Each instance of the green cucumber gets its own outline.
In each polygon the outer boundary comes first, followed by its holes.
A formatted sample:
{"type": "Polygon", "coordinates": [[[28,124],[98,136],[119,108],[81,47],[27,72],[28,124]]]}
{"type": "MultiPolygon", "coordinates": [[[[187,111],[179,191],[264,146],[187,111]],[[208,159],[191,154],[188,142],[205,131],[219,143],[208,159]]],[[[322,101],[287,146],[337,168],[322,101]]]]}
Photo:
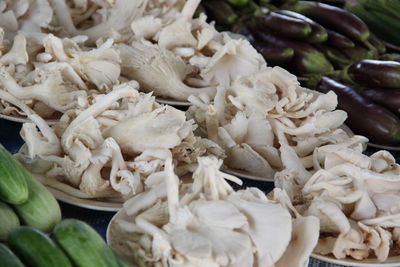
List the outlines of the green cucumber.
{"type": "Polygon", "coordinates": [[[57,201],[47,188],[42,184],[34,177],[27,177],[26,182],[27,180],[29,191],[29,197],[27,202],[23,204],[19,205],[14,205],[15,210],[22,222],[23,222],[27,225],[32,226],[46,232],[51,232],[54,227],[61,219],[61,212],[60,207],[57,201]]]}
{"type": "Polygon", "coordinates": [[[106,267],[129,266],[118,257],[115,253],[105,242],[99,234],[94,229],[84,222],[74,219],[65,219],[54,228],[54,236],[57,242],[72,260],[75,266],[82,267],[106,267]]]}
{"type": "Polygon", "coordinates": [[[32,227],[28,226],[21,226],[10,233],[8,241],[8,244],[11,249],[26,265],[34,267],[73,267],[67,256],[63,252],[47,235],[32,227]]]}
{"type": "Polygon", "coordinates": [[[28,200],[28,188],[25,177],[31,175],[0,143],[0,199],[11,204],[21,204],[28,200]]]}
{"type": "Polygon", "coordinates": [[[4,245],[0,243],[0,260],[1,266],[12,267],[24,267],[23,263],[19,260],[19,259],[9,248],[4,245]]]}
{"type": "Polygon", "coordinates": [[[14,211],[7,204],[0,202],[0,241],[4,241],[7,240],[9,233],[14,229],[20,226],[20,223],[18,218],[14,211]]]}

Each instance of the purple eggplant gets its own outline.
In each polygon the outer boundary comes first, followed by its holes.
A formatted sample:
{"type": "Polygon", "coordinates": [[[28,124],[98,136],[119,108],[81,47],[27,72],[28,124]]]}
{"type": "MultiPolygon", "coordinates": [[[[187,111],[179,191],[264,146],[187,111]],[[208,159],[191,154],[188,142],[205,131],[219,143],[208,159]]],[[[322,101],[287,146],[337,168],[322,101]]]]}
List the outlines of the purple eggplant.
{"type": "Polygon", "coordinates": [[[238,22],[233,25],[232,30],[235,33],[237,33],[245,37],[250,43],[254,45],[255,41],[256,43],[255,37],[251,31],[249,29],[244,23],[242,20],[239,20],[238,22]]]}
{"type": "Polygon", "coordinates": [[[354,42],[350,40],[350,39],[343,35],[334,31],[330,30],[327,29],[328,34],[328,38],[327,43],[328,41],[329,45],[339,48],[350,48],[355,47],[355,46],[354,42]]]}
{"type": "Polygon", "coordinates": [[[372,51],[364,47],[358,46],[356,46],[354,47],[342,48],[339,50],[354,62],[356,62],[365,59],[375,59],[377,55],[376,55],[375,51],[372,51]]]}
{"type": "Polygon", "coordinates": [[[338,108],[348,112],[348,117],[346,123],[355,133],[365,135],[373,142],[380,144],[394,145],[400,143],[400,120],[397,116],[387,109],[372,102],[372,101],[358,93],[356,88],[353,86],[345,84],[324,76],[321,79],[317,86],[317,90],[325,93],[332,91],[336,93],[338,97],[338,108]]]}
{"type": "Polygon", "coordinates": [[[388,61],[393,61],[400,62],[400,54],[394,53],[388,53],[380,55],[379,59],[381,60],[388,61]]]}
{"type": "Polygon", "coordinates": [[[377,37],[373,34],[370,34],[369,43],[370,41],[371,45],[375,47],[379,53],[380,54],[382,54],[386,52],[386,47],[384,43],[377,37]]]}
{"type": "Polygon", "coordinates": [[[362,60],[358,62],[353,64],[344,70],[344,75],[352,81],[359,84],[371,87],[400,88],[400,63],[395,61],[368,60],[362,60]]]}
{"type": "Polygon", "coordinates": [[[216,21],[218,25],[226,27],[228,27],[232,25],[237,21],[238,17],[238,16],[233,9],[227,2],[218,0],[206,0],[208,1],[203,1],[202,3],[206,10],[208,15],[214,20],[216,21]]]}
{"type": "Polygon", "coordinates": [[[396,114],[400,113],[400,90],[395,89],[381,88],[365,88],[360,90],[360,93],[376,103],[387,108],[393,112],[398,113],[396,114]]]}
{"type": "Polygon", "coordinates": [[[297,39],[306,39],[310,34],[312,30],[309,24],[303,20],[281,14],[274,12],[268,11],[268,12],[257,17],[256,21],[257,27],[263,28],[263,26],[267,28],[278,35],[283,37],[297,39]]]}
{"type": "Polygon", "coordinates": [[[308,23],[311,27],[311,32],[307,38],[307,41],[311,43],[318,43],[325,42],[328,38],[328,34],[324,27],[307,17],[299,13],[288,10],[278,10],[274,12],[284,15],[299,19],[304,21],[308,23]]]}
{"type": "Polygon", "coordinates": [[[291,61],[294,56],[294,50],[291,48],[285,47],[273,46],[267,43],[257,41],[251,44],[253,44],[253,45],[256,49],[264,58],[268,64],[272,66],[277,65],[282,66],[287,63],[291,61]]]}
{"type": "Polygon", "coordinates": [[[348,11],[341,8],[325,4],[312,1],[298,1],[293,4],[284,5],[282,8],[288,9],[302,14],[319,23],[323,26],[329,28],[338,32],[354,40],[357,40],[363,42],[369,39],[369,30],[365,23],[359,18],[353,14],[348,11]]]}
{"type": "Polygon", "coordinates": [[[292,68],[296,73],[301,75],[306,74],[322,74],[327,73],[333,71],[333,67],[332,65],[321,52],[312,46],[306,43],[300,42],[294,40],[290,40],[278,37],[272,34],[262,30],[255,29],[251,29],[254,34],[261,40],[267,44],[271,46],[275,46],[285,48],[290,48],[294,50],[293,64],[292,68]]]}
{"type": "Polygon", "coordinates": [[[333,63],[337,65],[339,66],[337,67],[343,67],[346,65],[351,64],[352,61],[338,49],[325,44],[315,44],[315,48],[316,47],[325,54],[326,57],[333,63]]]}

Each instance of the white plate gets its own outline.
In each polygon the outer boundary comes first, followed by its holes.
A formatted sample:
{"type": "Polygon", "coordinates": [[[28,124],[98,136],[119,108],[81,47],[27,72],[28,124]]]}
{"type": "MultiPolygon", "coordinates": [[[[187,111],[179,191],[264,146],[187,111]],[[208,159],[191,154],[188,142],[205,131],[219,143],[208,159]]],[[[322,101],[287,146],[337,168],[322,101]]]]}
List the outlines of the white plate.
{"type": "MultiPolygon", "coordinates": [[[[6,115],[0,114],[0,119],[2,119],[11,121],[21,123],[31,122],[31,120],[25,117],[19,117],[6,115]]],[[[46,122],[50,125],[52,125],[56,123],[58,121],[56,120],[46,120],[46,122]]]]}
{"type": "Polygon", "coordinates": [[[266,182],[274,182],[274,178],[272,177],[265,177],[249,174],[248,172],[241,170],[227,168],[225,169],[221,169],[221,171],[225,172],[232,175],[237,176],[240,178],[242,178],[259,181],[266,182]]]}
{"type": "MultiPolygon", "coordinates": [[[[126,214],[125,209],[121,209],[114,215],[110,221],[106,231],[106,241],[109,246],[118,254],[122,257],[129,263],[133,266],[136,266],[132,251],[127,243],[132,236],[127,232],[122,232],[118,230],[118,225],[116,222],[117,219],[125,219],[129,221],[134,221],[133,217],[131,218],[126,214]]],[[[130,242],[136,242],[131,239],[130,242]]]]}
{"type": "Polygon", "coordinates": [[[101,211],[113,211],[111,212],[119,211],[122,207],[122,203],[118,202],[108,202],[99,200],[89,199],[82,199],[74,197],[63,192],[48,186],[46,186],[49,191],[54,195],[57,200],[76,206],[88,209],[96,210],[101,211]]]}
{"type": "Polygon", "coordinates": [[[111,219],[107,227],[106,234],[106,241],[111,247],[111,243],[116,241],[111,238],[113,238],[111,232],[111,230],[114,226],[115,228],[115,223],[116,219],[122,219],[127,217],[127,216],[124,209],[120,209],[111,219]]]}
{"type": "Polygon", "coordinates": [[[399,267],[400,265],[400,256],[397,256],[389,257],[385,262],[381,263],[376,259],[371,259],[357,260],[349,258],[343,259],[337,259],[330,255],[326,255],[324,256],[319,254],[313,253],[311,257],[322,261],[334,264],[349,266],[370,267],[399,267]]]}
{"type": "Polygon", "coordinates": [[[174,106],[191,106],[191,103],[187,101],[178,100],[168,99],[160,98],[156,97],[156,100],[158,103],[171,105],[174,106]]]}
{"type": "MultiPolygon", "coordinates": [[[[42,175],[38,174],[33,174],[54,196],[57,200],[76,206],[89,209],[101,211],[114,211],[112,212],[119,211],[122,207],[122,201],[117,202],[112,200],[102,199],[80,198],[64,192],[48,184],[46,184],[45,179],[42,175]]],[[[65,184],[62,186],[71,187],[65,184]]],[[[78,189],[74,189],[78,191],[78,189]]]]}

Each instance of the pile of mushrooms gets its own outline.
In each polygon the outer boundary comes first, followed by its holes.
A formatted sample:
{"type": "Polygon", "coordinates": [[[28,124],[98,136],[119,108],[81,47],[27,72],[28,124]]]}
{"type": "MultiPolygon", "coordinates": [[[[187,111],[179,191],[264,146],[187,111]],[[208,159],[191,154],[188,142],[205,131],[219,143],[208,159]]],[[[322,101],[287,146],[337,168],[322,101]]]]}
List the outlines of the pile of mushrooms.
{"type": "Polygon", "coordinates": [[[240,76],[233,80],[232,85],[227,87],[223,86],[218,87],[216,96],[212,99],[205,95],[192,96],[188,99],[193,103],[187,112],[187,116],[194,119],[199,126],[196,133],[217,143],[225,149],[227,157],[224,163],[231,168],[244,170],[251,174],[267,178],[273,177],[275,172],[288,168],[292,168],[294,164],[292,158],[295,156],[300,158],[299,166],[302,170],[302,175],[307,177],[308,169],[313,168],[312,154],[315,149],[324,144],[334,144],[346,142],[350,137],[341,127],[348,116],[344,111],[336,110],[337,98],[333,92],[322,94],[301,87],[296,77],[280,67],[264,67],[252,75],[240,76]]]}
{"type": "Polygon", "coordinates": [[[31,122],[23,124],[21,135],[25,142],[17,156],[21,162],[39,176],[43,183],[79,198],[101,198],[124,201],[123,218],[114,222],[112,230],[119,239],[113,243],[127,257],[141,266],[303,266],[317,243],[315,252],[342,258],[349,256],[360,260],[374,255],[383,262],[400,247],[399,166],[388,152],[380,151],[370,156],[362,155],[367,139],[361,136],[351,136],[342,128],[348,114],[336,109],[338,97],[332,92],[323,94],[301,87],[296,77],[279,67],[268,67],[262,56],[245,40],[229,33],[216,31],[213,23],[207,23],[205,14],[194,15],[201,0],[7,0],[0,2],[0,114],[30,118],[31,122]],[[241,184],[240,180],[219,171],[223,159],[226,166],[267,178],[275,177],[276,189],[267,197],[256,187],[235,191],[224,179],[241,184]],[[156,97],[190,102],[192,106],[185,112],[156,103],[156,97]],[[49,126],[47,119],[57,119],[56,124],[49,126]]]}
{"type": "Polygon", "coordinates": [[[360,260],[375,256],[379,262],[385,262],[389,256],[398,255],[400,244],[400,196],[400,165],[395,163],[393,156],[388,151],[379,151],[369,156],[361,153],[360,144],[366,140],[362,137],[354,136],[351,142],[323,146],[316,149],[313,154],[314,163],[316,171],[307,179],[300,178],[299,173],[303,170],[288,169],[276,174],[275,186],[286,191],[296,210],[304,216],[316,216],[320,222],[320,238],[314,252],[324,255],[330,254],[339,259],[350,257],[360,260]]]}
{"type": "Polygon", "coordinates": [[[65,113],[57,123],[50,127],[39,116],[33,116],[33,122],[23,124],[21,135],[25,142],[18,155],[19,159],[34,172],[43,175],[43,183],[79,198],[127,198],[145,190],[145,181],[148,176],[163,169],[165,160],[173,157],[177,172],[181,176],[195,169],[197,156],[210,155],[223,157],[224,153],[218,145],[209,140],[194,136],[193,131],[196,126],[185,118],[185,113],[172,107],[159,104],[155,102],[155,98],[150,94],[144,94],[137,91],[138,84],[132,82],[115,86],[110,93],[90,96],[88,100],[88,107],[82,110],[72,109],[65,113]]]}
{"type": "Polygon", "coordinates": [[[21,117],[28,116],[19,106],[6,100],[4,93],[9,93],[45,119],[58,119],[66,110],[86,108],[86,95],[109,92],[116,85],[133,79],[139,82],[141,91],[152,92],[156,96],[177,100],[186,101],[190,95],[197,95],[204,93],[211,97],[215,95],[217,86],[229,84],[233,77],[251,74],[265,64],[264,60],[247,41],[232,39],[229,34],[217,32],[212,24],[207,23],[205,14],[201,14],[196,18],[192,18],[201,0],[137,1],[117,0],[103,1],[31,0],[20,0],[16,1],[3,1],[0,7],[0,114],[21,117]]]}
{"type": "Polygon", "coordinates": [[[290,202],[283,191],[275,190],[274,199],[268,199],[258,188],[249,188],[235,192],[225,179],[240,184],[240,179],[218,171],[222,161],[212,157],[202,157],[198,159],[199,165],[194,173],[192,182],[184,183],[175,175],[171,160],[166,161],[165,170],[147,179],[152,184],[151,189],[136,196],[125,202],[123,210],[119,212],[119,216],[110,224],[110,244],[132,263],[136,266],[202,266],[206,267],[216,266],[261,266],[265,267],[274,266],[306,266],[311,252],[318,240],[319,222],[315,216],[298,217],[293,220],[289,210],[290,202]]]}

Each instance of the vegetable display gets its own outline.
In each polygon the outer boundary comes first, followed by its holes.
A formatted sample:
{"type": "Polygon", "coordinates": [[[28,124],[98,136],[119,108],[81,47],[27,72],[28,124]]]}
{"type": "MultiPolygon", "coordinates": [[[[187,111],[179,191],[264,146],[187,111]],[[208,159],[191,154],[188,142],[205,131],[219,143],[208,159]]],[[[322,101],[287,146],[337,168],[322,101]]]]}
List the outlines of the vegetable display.
{"type": "Polygon", "coordinates": [[[327,77],[323,77],[317,86],[317,90],[326,93],[330,91],[335,92],[338,97],[338,108],[345,110],[349,116],[345,123],[358,133],[363,134],[369,137],[371,141],[386,144],[396,144],[400,142],[400,120],[398,116],[382,106],[375,104],[372,100],[367,97],[364,97],[363,89],[358,90],[356,86],[341,83],[333,80],[327,77]]]}
{"type": "Polygon", "coordinates": [[[59,204],[45,186],[52,187],[82,202],[124,202],[123,208],[115,217],[109,231],[111,245],[134,266],[297,267],[307,266],[311,252],[346,260],[350,257],[359,260],[369,258],[377,262],[386,262],[400,247],[399,193],[400,167],[388,151],[380,151],[369,156],[363,154],[368,141],[381,144],[396,145],[400,143],[399,95],[400,59],[395,46],[386,43],[359,18],[342,7],[311,1],[245,0],[205,1],[201,7],[201,0],[175,1],[146,0],[80,1],[55,0],[1,1],[0,8],[0,114],[27,119],[20,131],[24,143],[14,157],[0,146],[0,219],[7,218],[8,223],[0,226],[0,237],[5,245],[0,246],[0,262],[38,266],[128,266],[87,223],[71,219],[62,220],[59,204]],[[267,196],[257,188],[233,189],[228,180],[240,186],[242,180],[221,171],[242,173],[262,180],[273,179],[277,188],[267,196]],[[190,106],[185,112],[159,102],[190,106]],[[344,122],[354,129],[355,135],[346,132],[344,122]]]}
{"type": "Polygon", "coordinates": [[[24,267],[23,263],[19,260],[19,259],[8,247],[1,243],[0,244],[0,259],[2,263],[4,266],[11,267],[24,267]]]}
{"type": "MultiPolygon", "coordinates": [[[[346,1],[347,10],[342,7],[313,1],[248,1],[246,10],[232,7],[232,11],[239,16],[235,22],[225,26],[242,35],[249,40],[270,65],[276,65],[284,67],[298,75],[303,77],[304,84],[313,89],[328,92],[320,77],[327,76],[339,83],[351,84],[351,96],[339,97],[339,108],[348,112],[349,117],[346,123],[356,134],[362,134],[366,136],[375,144],[396,146],[400,144],[398,133],[399,121],[398,107],[399,98],[396,92],[400,87],[400,63],[396,61],[399,57],[392,45],[382,42],[376,35],[381,36],[378,32],[370,31],[366,23],[350,11],[351,2],[360,2],[354,6],[363,6],[367,9],[393,16],[388,9],[397,1],[346,1]],[[370,118],[365,118],[359,110],[369,110],[370,118]],[[315,87],[321,81],[319,88],[315,87]],[[360,107],[362,101],[364,108],[360,107]]],[[[212,3],[205,6],[207,11],[213,9],[212,3]]],[[[218,20],[218,16],[210,13],[210,18],[218,20]]],[[[365,11],[365,17],[371,11],[365,11]]],[[[336,92],[340,88],[334,86],[336,92]]]]}
{"type": "Polygon", "coordinates": [[[6,240],[9,234],[13,229],[18,227],[19,225],[20,227],[20,222],[18,217],[15,213],[11,207],[4,203],[0,202],[0,221],[2,222],[0,225],[0,241],[2,241],[6,240]]]}
{"type": "MultiPolygon", "coordinates": [[[[331,73],[334,69],[339,70],[347,65],[365,58],[377,59],[386,52],[385,45],[370,32],[366,24],[359,18],[343,8],[313,1],[270,1],[260,1],[254,2],[249,0],[247,9],[232,7],[232,13],[238,15],[236,21],[228,25],[218,25],[218,19],[223,14],[213,14],[212,10],[216,9],[212,2],[205,5],[206,11],[210,11],[209,18],[217,21],[217,26],[224,26],[235,32],[243,34],[243,28],[248,29],[248,34],[244,34],[259,51],[271,47],[290,48],[295,50],[291,61],[283,60],[274,60],[271,64],[285,67],[297,75],[306,76],[331,73]]],[[[267,53],[262,53],[269,64],[267,53]]]]}
{"type": "Polygon", "coordinates": [[[9,205],[0,202],[0,216],[4,221],[0,227],[0,240],[4,240],[12,229],[19,226],[20,222],[37,228],[43,231],[48,232],[52,231],[53,227],[61,220],[61,212],[60,207],[57,201],[47,188],[43,185],[12,155],[0,144],[0,191],[6,192],[7,198],[1,199],[8,202],[9,205]],[[22,199],[25,201],[10,201],[10,199],[22,199]],[[14,187],[17,190],[10,190],[14,187]]]}
{"type": "Polygon", "coordinates": [[[26,226],[21,226],[13,231],[10,235],[7,241],[8,245],[23,262],[35,267],[48,267],[53,266],[68,267],[72,267],[72,264],[60,248],[47,235],[32,227],[26,226]]]}
{"type": "Polygon", "coordinates": [[[105,242],[97,232],[87,224],[81,221],[70,219],[66,219],[59,223],[54,230],[54,237],[58,244],[65,252],[75,264],[75,266],[82,267],[103,267],[114,266],[125,267],[129,266],[121,260],[105,242]]]}
{"type": "Polygon", "coordinates": [[[14,157],[10,156],[9,152],[0,144],[0,200],[7,202],[11,204],[21,204],[27,201],[29,194],[27,182],[28,176],[30,175],[26,170],[14,157]]]}
{"type": "Polygon", "coordinates": [[[127,267],[129,265],[117,255],[113,251],[105,242],[97,232],[87,224],[81,221],[74,219],[65,219],[57,224],[53,233],[53,239],[46,234],[36,228],[29,226],[21,226],[14,229],[10,234],[5,245],[0,243],[0,262],[6,266],[14,267],[31,266],[35,267],[58,266],[66,267],[75,266],[96,266],[119,267],[127,267]]]}

